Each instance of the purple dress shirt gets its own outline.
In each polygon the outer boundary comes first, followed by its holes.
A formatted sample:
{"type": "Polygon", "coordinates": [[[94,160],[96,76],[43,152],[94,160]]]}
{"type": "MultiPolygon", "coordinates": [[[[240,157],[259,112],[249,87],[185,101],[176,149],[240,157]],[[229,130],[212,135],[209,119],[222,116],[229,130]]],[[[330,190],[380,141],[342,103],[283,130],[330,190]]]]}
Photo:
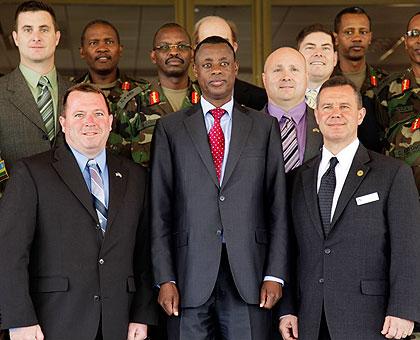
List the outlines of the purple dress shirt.
{"type": "Polygon", "coordinates": [[[270,102],[267,105],[267,109],[269,114],[274,117],[278,120],[280,125],[280,129],[282,128],[285,122],[282,116],[287,116],[292,120],[296,127],[300,164],[302,164],[304,159],[304,155],[306,142],[306,132],[307,126],[305,117],[306,109],[306,105],[305,101],[301,101],[303,102],[292,108],[288,113],[281,108],[270,102]]]}

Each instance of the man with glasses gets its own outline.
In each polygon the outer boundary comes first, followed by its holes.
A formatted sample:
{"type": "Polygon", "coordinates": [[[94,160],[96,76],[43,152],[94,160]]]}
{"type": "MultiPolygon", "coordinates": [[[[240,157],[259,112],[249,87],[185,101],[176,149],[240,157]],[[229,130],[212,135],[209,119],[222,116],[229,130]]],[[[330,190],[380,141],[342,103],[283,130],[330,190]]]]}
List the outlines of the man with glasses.
{"type": "Polygon", "coordinates": [[[410,19],[407,26],[407,31],[404,36],[405,48],[410,61],[410,67],[402,72],[393,74],[386,79],[382,87],[378,89],[378,96],[383,119],[389,127],[386,133],[386,138],[389,143],[387,153],[391,156],[403,160],[411,166],[415,177],[417,189],[420,193],[420,82],[420,12],[416,12],[410,19]]]}
{"type": "Polygon", "coordinates": [[[342,75],[351,80],[356,86],[362,95],[363,105],[367,111],[365,119],[358,129],[358,135],[362,143],[369,149],[379,152],[383,152],[384,146],[384,131],[385,127],[381,125],[377,115],[375,94],[374,90],[381,85],[382,80],[387,76],[386,72],[367,63],[366,58],[367,52],[372,40],[371,20],[368,14],[360,7],[349,7],[340,11],[336,16],[334,22],[334,27],[338,57],[338,63],[333,72],[333,76],[342,75]]]}

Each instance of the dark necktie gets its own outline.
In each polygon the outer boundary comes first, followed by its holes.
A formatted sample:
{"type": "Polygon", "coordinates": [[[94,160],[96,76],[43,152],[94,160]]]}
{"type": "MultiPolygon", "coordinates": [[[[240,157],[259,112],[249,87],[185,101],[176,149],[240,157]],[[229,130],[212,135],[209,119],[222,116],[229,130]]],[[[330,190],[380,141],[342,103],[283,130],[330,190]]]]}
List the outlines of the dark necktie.
{"type": "Polygon", "coordinates": [[[37,105],[40,111],[41,116],[45,125],[49,140],[52,141],[55,135],[55,128],[54,113],[53,102],[50,91],[48,87],[49,82],[47,76],[43,76],[39,79],[38,86],[41,91],[37,99],[37,105]]]}
{"type": "Polygon", "coordinates": [[[213,157],[213,161],[215,168],[217,177],[220,182],[224,154],[225,140],[223,132],[220,123],[221,117],[227,112],[223,109],[219,108],[216,108],[209,111],[214,118],[214,123],[210,130],[208,135],[212,157],[213,157]]]}
{"type": "Polygon", "coordinates": [[[97,213],[100,225],[103,233],[105,233],[107,222],[107,209],[105,203],[105,192],[103,182],[100,173],[99,169],[95,160],[90,159],[87,164],[89,171],[91,182],[91,192],[94,203],[95,208],[97,213]]]}
{"type": "Polygon", "coordinates": [[[331,212],[333,199],[336,183],[335,168],[338,163],[337,157],[333,157],[329,161],[330,165],[328,169],[322,177],[318,193],[318,198],[319,206],[324,232],[325,237],[327,237],[330,231],[331,217],[331,212]]]}
{"type": "Polygon", "coordinates": [[[283,152],[284,164],[286,173],[298,166],[300,163],[296,128],[293,122],[290,117],[283,116],[282,119],[284,123],[281,129],[281,133],[283,152]]]}

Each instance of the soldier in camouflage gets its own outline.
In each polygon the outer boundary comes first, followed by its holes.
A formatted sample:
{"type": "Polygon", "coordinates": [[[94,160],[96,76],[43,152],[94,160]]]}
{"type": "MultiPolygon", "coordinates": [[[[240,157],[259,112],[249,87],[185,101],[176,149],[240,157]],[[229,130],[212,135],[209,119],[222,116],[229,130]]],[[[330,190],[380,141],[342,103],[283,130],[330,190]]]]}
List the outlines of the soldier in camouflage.
{"type": "Polygon", "coordinates": [[[358,135],[363,145],[372,150],[379,152],[384,152],[385,146],[384,129],[377,114],[377,101],[375,95],[375,90],[382,82],[388,74],[383,70],[374,67],[366,62],[366,54],[372,39],[371,24],[370,16],[360,7],[350,7],[342,10],[336,15],[334,23],[334,28],[339,61],[333,72],[332,76],[342,75],[353,81],[362,94],[363,104],[367,111],[363,123],[359,126],[358,135]]]}
{"type": "Polygon", "coordinates": [[[117,67],[123,50],[118,32],[114,25],[104,20],[95,20],[88,23],[82,31],[80,52],[81,58],[87,62],[88,72],[75,82],[86,82],[93,83],[106,94],[111,111],[114,117],[112,130],[108,140],[108,147],[111,151],[129,158],[146,167],[149,159],[149,144],[143,144],[141,131],[145,130],[146,115],[141,108],[147,101],[150,90],[150,83],[145,80],[134,80],[121,73],[117,67]]]}
{"type": "Polygon", "coordinates": [[[411,67],[403,72],[397,73],[390,75],[378,89],[378,97],[382,119],[387,126],[386,136],[388,143],[387,154],[404,161],[412,167],[416,182],[417,188],[420,194],[420,11],[409,20],[407,31],[404,37],[406,51],[410,59],[411,67]]]}

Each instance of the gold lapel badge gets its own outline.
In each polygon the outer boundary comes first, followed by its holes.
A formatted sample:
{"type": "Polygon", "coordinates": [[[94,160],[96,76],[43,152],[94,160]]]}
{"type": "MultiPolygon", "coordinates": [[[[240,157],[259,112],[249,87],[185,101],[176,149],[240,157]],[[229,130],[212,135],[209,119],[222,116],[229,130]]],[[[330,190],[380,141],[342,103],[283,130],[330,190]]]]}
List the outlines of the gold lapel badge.
{"type": "Polygon", "coordinates": [[[120,172],[116,172],[115,175],[117,177],[122,178],[122,174],[120,172]]]}
{"type": "Polygon", "coordinates": [[[362,170],[358,170],[357,172],[357,176],[360,177],[364,175],[364,171],[362,170]]]}
{"type": "Polygon", "coordinates": [[[316,133],[320,133],[320,130],[317,128],[313,128],[312,131],[316,133]]]}

